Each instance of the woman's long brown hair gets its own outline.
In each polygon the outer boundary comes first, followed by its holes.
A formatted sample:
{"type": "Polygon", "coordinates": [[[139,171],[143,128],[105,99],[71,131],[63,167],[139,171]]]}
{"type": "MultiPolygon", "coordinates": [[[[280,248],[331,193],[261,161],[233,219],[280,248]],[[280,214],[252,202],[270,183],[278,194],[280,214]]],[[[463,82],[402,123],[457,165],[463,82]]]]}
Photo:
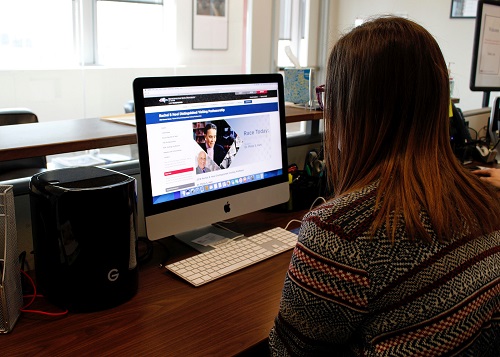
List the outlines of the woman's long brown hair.
{"type": "Polygon", "coordinates": [[[449,131],[449,107],[450,103],[449,80],[446,64],[438,44],[429,32],[415,22],[401,18],[388,16],[375,19],[355,28],[336,43],[329,57],[325,101],[325,148],[328,178],[337,197],[362,187],[375,181],[379,181],[376,216],[371,233],[385,225],[389,236],[393,240],[397,237],[396,230],[403,227],[412,239],[432,240],[421,219],[422,212],[426,212],[430,218],[430,224],[440,240],[448,241],[458,232],[476,234],[488,233],[500,228],[500,202],[491,189],[461,166],[451,150],[449,131]]]}

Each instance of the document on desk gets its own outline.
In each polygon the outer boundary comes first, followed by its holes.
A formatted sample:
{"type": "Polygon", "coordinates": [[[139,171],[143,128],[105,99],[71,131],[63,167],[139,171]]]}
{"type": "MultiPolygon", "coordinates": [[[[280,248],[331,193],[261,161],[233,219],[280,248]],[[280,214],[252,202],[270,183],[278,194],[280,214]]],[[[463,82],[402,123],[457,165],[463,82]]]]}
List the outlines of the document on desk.
{"type": "Polygon", "coordinates": [[[134,113],[131,113],[127,114],[110,116],[106,116],[99,118],[102,120],[114,122],[127,125],[136,126],[135,115],[134,113]]]}

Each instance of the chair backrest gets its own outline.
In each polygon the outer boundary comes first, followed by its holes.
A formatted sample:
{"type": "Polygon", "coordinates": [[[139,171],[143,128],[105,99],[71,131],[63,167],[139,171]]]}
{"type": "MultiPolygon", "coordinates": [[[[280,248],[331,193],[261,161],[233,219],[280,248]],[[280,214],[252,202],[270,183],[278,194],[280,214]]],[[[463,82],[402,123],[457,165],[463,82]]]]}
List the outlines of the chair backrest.
{"type": "Polygon", "coordinates": [[[135,108],[134,101],[132,100],[130,100],[125,103],[124,108],[125,113],[133,113],[135,112],[135,108]]]}
{"type": "Polygon", "coordinates": [[[30,123],[34,123],[38,122],[38,118],[35,113],[30,110],[26,108],[0,108],[0,125],[12,125],[30,123]]]}
{"type": "MultiPolygon", "coordinates": [[[[0,180],[3,180],[17,178],[24,176],[30,176],[47,168],[46,157],[42,156],[43,157],[36,157],[5,161],[0,161],[0,180]]],[[[38,122],[38,116],[30,110],[26,108],[5,108],[0,110],[0,126],[5,125],[11,125],[33,123],[38,122]]]]}

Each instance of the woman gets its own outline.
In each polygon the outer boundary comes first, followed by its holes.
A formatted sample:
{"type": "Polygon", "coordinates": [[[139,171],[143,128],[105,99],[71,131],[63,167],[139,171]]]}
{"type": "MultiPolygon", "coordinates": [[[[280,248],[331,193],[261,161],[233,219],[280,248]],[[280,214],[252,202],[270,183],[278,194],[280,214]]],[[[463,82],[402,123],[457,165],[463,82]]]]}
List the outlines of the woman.
{"type": "Polygon", "coordinates": [[[279,313],[270,334],[270,347],[273,355],[303,355],[424,356],[466,354],[473,356],[497,356],[500,348],[500,205],[490,188],[477,177],[461,167],[451,151],[449,132],[449,81],[446,64],[436,41],[422,26],[403,18],[381,17],[357,27],[339,40],[330,54],[326,84],[325,141],[327,171],[335,196],[329,201],[305,215],[284,285],[279,313]]]}

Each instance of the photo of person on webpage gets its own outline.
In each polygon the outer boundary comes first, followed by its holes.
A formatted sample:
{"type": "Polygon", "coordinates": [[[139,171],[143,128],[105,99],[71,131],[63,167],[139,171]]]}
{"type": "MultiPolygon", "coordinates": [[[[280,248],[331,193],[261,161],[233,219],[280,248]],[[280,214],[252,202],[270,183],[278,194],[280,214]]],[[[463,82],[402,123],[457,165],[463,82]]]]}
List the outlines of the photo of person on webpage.
{"type": "Polygon", "coordinates": [[[200,151],[197,157],[197,161],[196,174],[200,174],[208,172],[212,172],[211,171],[207,166],[206,168],[206,158],[207,156],[205,152],[204,151],[200,151]]]}
{"type": "Polygon", "coordinates": [[[217,126],[212,123],[206,123],[204,130],[204,143],[200,143],[200,145],[204,151],[208,154],[208,156],[216,165],[220,166],[226,155],[226,151],[222,145],[216,143],[217,137],[217,126]]]}

